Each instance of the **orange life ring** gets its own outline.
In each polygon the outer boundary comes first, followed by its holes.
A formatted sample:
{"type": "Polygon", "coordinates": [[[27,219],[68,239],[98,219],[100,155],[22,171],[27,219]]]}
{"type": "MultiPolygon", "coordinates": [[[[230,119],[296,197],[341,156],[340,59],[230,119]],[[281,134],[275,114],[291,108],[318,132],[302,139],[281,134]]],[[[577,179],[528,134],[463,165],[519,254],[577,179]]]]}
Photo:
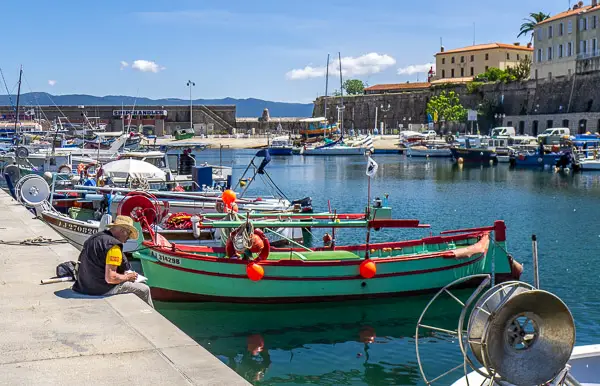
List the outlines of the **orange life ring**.
{"type": "MultiPolygon", "coordinates": [[[[259,237],[263,243],[263,247],[254,261],[260,261],[265,260],[268,258],[270,251],[270,243],[263,231],[259,229],[255,229],[253,234],[259,237]]],[[[231,233],[227,241],[225,249],[226,249],[226,255],[231,258],[237,255],[235,248],[233,244],[233,239],[238,231],[236,230],[231,233]]]]}

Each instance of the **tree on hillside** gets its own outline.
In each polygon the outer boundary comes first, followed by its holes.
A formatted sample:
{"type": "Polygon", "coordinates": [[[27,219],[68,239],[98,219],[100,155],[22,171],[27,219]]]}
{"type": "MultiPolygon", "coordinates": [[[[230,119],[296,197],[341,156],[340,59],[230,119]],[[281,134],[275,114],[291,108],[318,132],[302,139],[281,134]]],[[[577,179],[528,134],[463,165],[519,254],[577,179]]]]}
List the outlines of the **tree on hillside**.
{"type": "Polygon", "coordinates": [[[532,60],[530,56],[526,55],[524,59],[521,60],[517,66],[513,67],[508,67],[506,71],[513,76],[518,80],[525,80],[529,79],[531,72],[532,60]]]}
{"type": "Polygon", "coordinates": [[[531,39],[533,39],[533,32],[538,23],[542,22],[551,16],[542,12],[538,12],[536,13],[530,13],[529,18],[524,19],[524,23],[520,26],[520,32],[517,37],[520,37],[527,34],[531,33],[531,39]]]}
{"type": "Polygon", "coordinates": [[[495,67],[491,67],[485,72],[476,76],[473,81],[480,82],[501,82],[506,83],[511,82],[517,80],[515,76],[508,70],[502,70],[495,67]]]}
{"type": "Polygon", "coordinates": [[[343,88],[346,92],[346,94],[351,95],[356,95],[363,94],[364,92],[365,85],[364,84],[361,80],[355,79],[347,79],[343,84],[343,88]]]}
{"type": "Polygon", "coordinates": [[[466,120],[467,116],[467,111],[460,102],[458,93],[452,91],[448,92],[444,91],[438,95],[431,98],[427,105],[427,113],[432,117],[439,122],[443,120],[447,122],[461,122],[466,120]]]}

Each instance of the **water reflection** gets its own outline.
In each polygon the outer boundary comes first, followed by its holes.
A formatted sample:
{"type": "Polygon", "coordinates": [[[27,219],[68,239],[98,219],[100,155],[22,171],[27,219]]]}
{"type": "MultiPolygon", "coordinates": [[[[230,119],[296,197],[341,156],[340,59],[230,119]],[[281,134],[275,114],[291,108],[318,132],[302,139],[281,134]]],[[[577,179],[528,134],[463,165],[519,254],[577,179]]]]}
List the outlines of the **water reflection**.
{"type": "MultiPolygon", "coordinates": [[[[158,303],[157,308],[165,316],[249,381],[262,384],[293,384],[314,382],[320,384],[343,384],[355,382],[367,384],[390,384],[403,385],[420,383],[420,376],[416,364],[414,337],[417,318],[429,300],[429,296],[398,300],[366,301],[304,305],[272,305],[184,304],[158,303]]],[[[423,337],[426,342],[422,350],[434,366],[442,358],[452,363],[461,361],[457,354],[458,347],[447,338],[430,332],[423,337]],[[440,345],[446,346],[447,350],[440,351],[440,345]]],[[[437,326],[455,328],[460,309],[452,299],[445,299],[433,309],[429,323],[437,326]]]]}

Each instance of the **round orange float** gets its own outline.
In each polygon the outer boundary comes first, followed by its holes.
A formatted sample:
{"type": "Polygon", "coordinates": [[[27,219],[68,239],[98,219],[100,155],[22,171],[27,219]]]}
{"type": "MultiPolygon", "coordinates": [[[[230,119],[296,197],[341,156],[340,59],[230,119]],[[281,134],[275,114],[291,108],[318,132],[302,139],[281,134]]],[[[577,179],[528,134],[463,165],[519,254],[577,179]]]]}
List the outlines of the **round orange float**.
{"type": "Polygon", "coordinates": [[[225,204],[227,206],[231,207],[234,202],[235,202],[236,198],[236,194],[233,190],[227,189],[222,194],[222,200],[225,204]]]}
{"type": "Polygon", "coordinates": [[[246,266],[246,272],[249,279],[253,281],[260,281],[264,276],[264,271],[263,267],[258,264],[254,263],[251,263],[246,266]]]}
{"type": "Polygon", "coordinates": [[[367,259],[360,264],[359,269],[360,275],[364,278],[368,279],[373,278],[376,274],[376,264],[371,259],[367,259]]]}

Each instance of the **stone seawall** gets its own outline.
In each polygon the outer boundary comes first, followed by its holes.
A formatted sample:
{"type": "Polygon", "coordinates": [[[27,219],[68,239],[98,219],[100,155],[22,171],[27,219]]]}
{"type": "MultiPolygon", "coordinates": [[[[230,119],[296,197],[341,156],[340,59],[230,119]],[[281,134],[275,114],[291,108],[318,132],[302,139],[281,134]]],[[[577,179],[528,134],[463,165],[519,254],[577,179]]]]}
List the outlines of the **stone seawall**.
{"type": "MultiPolygon", "coordinates": [[[[353,126],[358,129],[373,128],[375,124],[375,111],[378,107],[377,119],[379,128],[383,124],[387,128],[407,128],[409,123],[423,124],[427,122],[426,107],[431,97],[445,91],[455,91],[459,94],[461,102],[467,109],[479,109],[485,112],[479,116],[478,126],[483,134],[493,127],[510,123],[523,133],[533,134],[543,131],[550,125],[557,127],[565,123],[574,133],[595,130],[599,127],[596,113],[600,113],[600,72],[588,74],[558,77],[552,79],[523,81],[506,84],[491,84],[483,85],[470,94],[465,85],[441,85],[426,91],[352,96],[344,96],[344,127],[349,128],[353,126]],[[495,114],[505,114],[505,119],[496,119],[495,114]]],[[[327,117],[332,122],[337,121],[339,97],[328,97],[327,102],[328,106],[327,117]]],[[[315,100],[313,116],[324,116],[324,97],[315,100]]]]}

